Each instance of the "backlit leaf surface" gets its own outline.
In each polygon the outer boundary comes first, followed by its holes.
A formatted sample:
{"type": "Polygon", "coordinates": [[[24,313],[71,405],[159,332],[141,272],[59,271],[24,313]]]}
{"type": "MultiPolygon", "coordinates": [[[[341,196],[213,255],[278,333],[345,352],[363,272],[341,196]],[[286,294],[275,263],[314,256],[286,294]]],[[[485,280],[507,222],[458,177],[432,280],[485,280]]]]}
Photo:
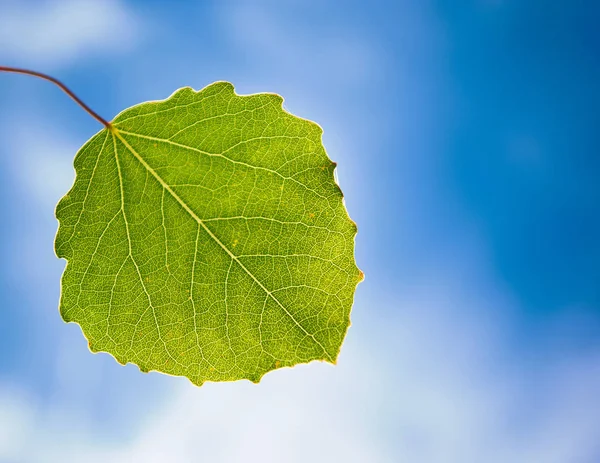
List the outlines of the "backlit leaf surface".
{"type": "Polygon", "coordinates": [[[335,362],[348,327],[354,291],[362,276],[354,261],[355,224],[349,219],[333,174],[335,167],[322,147],[320,126],[283,111],[282,98],[275,94],[237,95],[230,83],[218,82],[198,92],[188,88],[179,89],[167,100],[140,104],[122,112],[113,122],[113,129],[99,132],[81,148],[75,159],[76,179],[71,191],[58,203],[56,215],[60,223],[55,245],[57,255],[69,261],[62,279],[60,310],[65,321],[79,323],[93,351],[110,352],[120,363],[134,362],[143,371],[153,370],[187,377],[198,386],[205,381],[259,380],[268,370],[316,360],[335,362]]]}

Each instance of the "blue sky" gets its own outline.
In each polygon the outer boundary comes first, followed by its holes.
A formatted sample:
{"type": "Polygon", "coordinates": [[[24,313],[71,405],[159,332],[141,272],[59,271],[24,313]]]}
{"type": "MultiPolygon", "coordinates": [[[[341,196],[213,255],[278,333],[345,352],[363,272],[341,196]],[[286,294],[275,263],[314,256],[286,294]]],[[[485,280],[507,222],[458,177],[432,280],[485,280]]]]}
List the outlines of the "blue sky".
{"type": "Polygon", "coordinates": [[[288,111],[319,123],[324,129],[324,144],[334,161],[351,217],[359,224],[355,255],[367,279],[358,287],[350,330],[337,366],[315,363],[268,374],[258,386],[245,382],[206,385],[199,389],[184,379],[141,373],[132,365],[122,367],[107,355],[91,355],[77,325],[64,325],[58,313],[59,279],[65,263],[54,258],[54,205],[73,183],[73,154],[101,127],[51,85],[28,77],[0,75],[0,207],[2,211],[0,289],[0,462],[115,461],[205,461],[490,462],[594,463],[600,460],[600,331],[600,195],[599,170],[600,38],[596,22],[600,8],[587,1],[555,2],[503,0],[334,2],[325,0],[178,2],[108,0],[0,1],[0,63],[45,71],[63,80],[106,119],[137,102],[165,98],[181,85],[201,88],[216,80],[230,80],[241,94],[268,91],[284,95],[288,111]]]}

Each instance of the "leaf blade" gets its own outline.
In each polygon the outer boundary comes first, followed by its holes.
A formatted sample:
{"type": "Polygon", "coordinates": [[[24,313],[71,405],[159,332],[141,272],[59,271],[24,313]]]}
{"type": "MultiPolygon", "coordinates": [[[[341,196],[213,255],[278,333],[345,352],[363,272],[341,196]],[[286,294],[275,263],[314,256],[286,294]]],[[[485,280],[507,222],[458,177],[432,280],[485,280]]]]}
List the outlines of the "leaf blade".
{"type": "Polygon", "coordinates": [[[238,96],[229,83],[218,83],[196,92],[184,87],[167,100],[136,105],[117,116],[112,133],[95,136],[82,149],[76,159],[77,177],[73,188],[56,208],[60,225],[56,241],[57,255],[69,261],[63,277],[61,312],[65,320],[79,322],[93,349],[112,353],[121,363],[134,362],[142,369],[186,376],[197,384],[210,380],[259,379],[271,369],[321,359],[334,363],[349,323],[349,314],[355,287],[361,277],[353,258],[355,227],[343,207],[341,191],[333,179],[333,165],[322,148],[320,127],[284,112],[279,96],[267,94],[238,96]],[[101,208],[85,208],[90,189],[96,205],[109,198],[101,208]],[[109,186],[91,186],[99,164],[101,178],[109,186]],[[114,183],[118,183],[120,204],[115,204],[114,183]],[[113,280],[110,291],[106,288],[106,276],[113,280]],[[91,288],[103,288],[95,299],[91,288]],[[112,150],[105,143],[112,136],[112,150]],[[104,237],[109,229],[112,242],[104,237]],[[98,223],[107,227],[99,233],[98,223]]]}

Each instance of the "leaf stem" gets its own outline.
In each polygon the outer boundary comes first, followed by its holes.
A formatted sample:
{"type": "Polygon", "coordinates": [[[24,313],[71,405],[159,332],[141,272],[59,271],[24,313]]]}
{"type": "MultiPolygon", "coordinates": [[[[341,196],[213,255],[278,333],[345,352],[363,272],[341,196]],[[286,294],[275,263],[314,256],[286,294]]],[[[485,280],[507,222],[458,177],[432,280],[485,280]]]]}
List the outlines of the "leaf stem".
{"type": "Polygon", "coordinates": [[[34,71],[18,68],[0,66],[0,72],[4,72],[28,75],[36,77],[50,82],[56,85],[72,99],[89,114],[108,129],[112,129],[112,124],[103,118],[94,111],[70,90],[68,87],[58,80],[48,75],[34,71]]]}

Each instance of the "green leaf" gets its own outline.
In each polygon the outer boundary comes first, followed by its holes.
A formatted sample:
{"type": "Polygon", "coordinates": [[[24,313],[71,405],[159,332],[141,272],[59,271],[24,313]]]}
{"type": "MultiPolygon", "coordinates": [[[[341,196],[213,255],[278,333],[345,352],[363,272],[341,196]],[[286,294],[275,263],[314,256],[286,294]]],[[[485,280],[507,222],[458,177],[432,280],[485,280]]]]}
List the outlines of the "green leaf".
{"type": "Polygon", "coordinates": [[[60,224],[55,245],[57,255],[68,261],[62,280],[60,311],[65,321],[79,323],[92,351],[110,352],[121,363],[136,363],[143,372],[153,370],[187,377],[194,383],[247,379],[256,382],[269,370],[316,360],[335,362],[348,327],[355,288],[362,276],[354,261],[355,224],[349,218],[333,174],[335,166],[327,156],[321,142],[321,127],[283,111],[281,97],[275,94],[237,95],[230,83],[218,82],[198,92],[184,87],[164,101],[144,103],[125,110],[112,122],[113,127],[99,132],[82,147],[75,158],[76,180],[70,192],[60,201],[55,212],[60,224]]]}

